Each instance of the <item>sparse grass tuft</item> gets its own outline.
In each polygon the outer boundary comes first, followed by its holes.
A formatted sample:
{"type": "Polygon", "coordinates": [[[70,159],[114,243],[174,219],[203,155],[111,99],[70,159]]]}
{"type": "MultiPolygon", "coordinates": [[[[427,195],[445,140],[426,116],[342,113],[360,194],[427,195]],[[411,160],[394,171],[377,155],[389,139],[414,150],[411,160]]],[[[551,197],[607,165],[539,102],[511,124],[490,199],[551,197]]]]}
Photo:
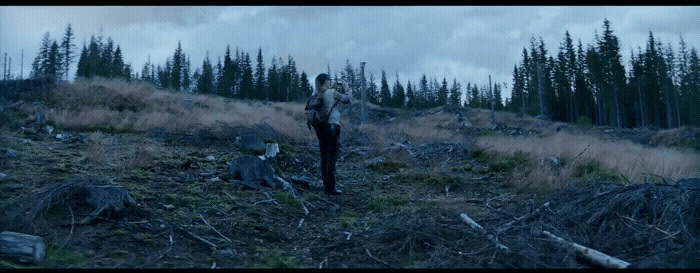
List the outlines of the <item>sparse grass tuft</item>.
{"type": "Polygon", "coordinates": [[[368,168],[378,173],[385,174],[386,174],[397,172],[401,170],[399,169],[405,168],[409,165],[403,162],[389,161],[383,161],[385,162],[381,162],[374,164],[369,165],[368,168]]]}
{"type": "Polygon", "coordinates": [[[300,266],[300,262],[298,258],[291,256],[286,255],[283,251],[277,248],[270,249],[266,248],[257,248],[256,252],[260,254],[259,260],[259,264],[254,267],[273,268],[297,268],[300,266]]]}
{"type": "Polygon", "coordinates": [[[401,207],[407,205],[410,201],[408,198],[402,195],[389,194],[387,195],[380,195],[371,200],[368,204],[369,209],[379,213],[385,212],[393,208],[401,207]]]}

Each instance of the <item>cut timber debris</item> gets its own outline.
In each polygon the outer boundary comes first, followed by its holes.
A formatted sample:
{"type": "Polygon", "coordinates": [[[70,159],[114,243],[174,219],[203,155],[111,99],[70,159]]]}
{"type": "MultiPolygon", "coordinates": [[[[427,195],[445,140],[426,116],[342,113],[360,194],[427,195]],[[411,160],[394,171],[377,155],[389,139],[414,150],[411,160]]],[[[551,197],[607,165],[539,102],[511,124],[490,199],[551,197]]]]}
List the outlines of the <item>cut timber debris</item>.
{"type": "Polygon", "coordinates": [[[2,231],[0,234],[0,255],[7,256],[17,259],[21,262],[30,263],[40,263],[44,261],[46,254],[46,247],[42,238],[42,237],[8,231],[2,231]]]}
{"type": "Polygon", "coordinates": [[[521,223],[524,223],[539,216],[541,213],[542,209],[545,209],[549,207],[550,203],[551,202],[547,202],[544,204],[539,208],[530,214],[522,216],[497,228],[497,230],[496,228],[497,234],[502,234],[506,232],[511,229],[514,225],[521,223]]]}
{"type": "Polygon", "coordinates": [[[494,234],[488,232],[482,227],[468,216],[466,214],[462,213],[461,215],[460,213],[460,219],[464,222],[471,228],[481,234],[485,236],[495,244],[497,248],[508,252],[509,248],[499,242],[497,238],[494,234]]]}
{"type": "Polygon", "coordinates": [[[627,262],[622,260],[605,254],[596,250],[571,242],[565,240],[545,230],[544,229],[541,233],[546,236],[555,241],[571,249],[581,257],[590,262],[597,265],[607,268],[620,268],[620,269],[629,267],[631,264],[627,262]]]}

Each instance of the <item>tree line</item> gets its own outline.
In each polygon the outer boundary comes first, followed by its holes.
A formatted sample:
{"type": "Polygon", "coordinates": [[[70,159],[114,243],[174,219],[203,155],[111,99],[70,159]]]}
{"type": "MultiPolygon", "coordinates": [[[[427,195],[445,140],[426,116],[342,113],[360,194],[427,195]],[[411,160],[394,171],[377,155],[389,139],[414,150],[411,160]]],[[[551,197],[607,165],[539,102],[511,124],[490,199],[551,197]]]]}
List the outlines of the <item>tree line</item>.
{"type": "Polygon", "coordinates": [[[684,125],[700,125],[700,82],[700,60],[694,47],[689,49],[681,36],[678,53],[675,53],[670,43],[665,45],[650,32],[645,50],[638,46],[636,52],[632,49],[628,69],[622,64],[619,41],[613,32],[609,19],[604,19],[602,34],[595,33],[595,42],[584,47],[579,39],[576,46],[567,30],[555,56],[549,54],[540,36],[539,42],[531,37],[529,49],[523,48],[521,61],[513,68],[513,86],[510,100],[506,101],[506,108],[512,112],[537,116],[558,121],[589,123],[601,126],[628,127],[651,126],[662,128],[672,128],[684,125]]]}
{"type": "MultiPolygon", "coordinates": [[[[639,47],[632,51],[628,69],[622,64],[619,41],[611,28],[609,20],[604,19],[602,35],[595,34],[595,42],[584,47],[580,39],[576,46],[567,30],[555,56],[549,53],[542,39],[531,38],[529,48],[523,48],[521,61],[514,66],[511,96],[504,101],[501,95],[507,83],[491,83],[484,85],[468,83],[464,86],[454,78],[449,84],[447,79],[427,78],[424,73],[417,82],[407,80],[405,87],[396,74],[396,81],[390,84],[383,68],[379,80],[370,71],[366,78],[365,90],[368,102],[386,107],[414,109],[423,109],[448,105],[509,111],[558,121],[588,123],[603,126],[627,127],[650,126],[669,128],[685,125],[700,125],[700,75],[700,64],[695,47],[689,49],[681,37],[678,53],[674,52],[671,44],[663,45],[651,32],[644,51],[639,47]]],[[[109,38],[104,43],[102,35],[90,37],[90,44],[84,44],[78,59],[76,77],[89,78],[95,76],[150,82],[159,87],[232,98],[277,101],[302,101],[313,92],[313,80],[304,71],[298,72],[294,58],[288,56],[286,61],[280,57],[272,56],[269,68],[265,65],[261,48],[258,49],[254,68],[249,53],[226,46],[224,56],[214,64],[207,53],[202,63],[193,70],[189,58],[183,51],[179,42],[172,55],[161,65],[148,60],[139,72],[133,71],[129,64],[125,64],[120,47],[109,38]]],[[[50,76],[67,79],[70,65],[75,59],[72,28],[69,24],[60,43],[50,38],[47,32],[32,66],[31,77],[50,76]]],[[[332,73],[329,64],[326,71],[334,81],[345,81],[355,90],[362,90],[361,71],[347,60],[344,68],[332,73]]],[[[360,99],[362,92],[354,92],[355,99],[360,99]]]]}

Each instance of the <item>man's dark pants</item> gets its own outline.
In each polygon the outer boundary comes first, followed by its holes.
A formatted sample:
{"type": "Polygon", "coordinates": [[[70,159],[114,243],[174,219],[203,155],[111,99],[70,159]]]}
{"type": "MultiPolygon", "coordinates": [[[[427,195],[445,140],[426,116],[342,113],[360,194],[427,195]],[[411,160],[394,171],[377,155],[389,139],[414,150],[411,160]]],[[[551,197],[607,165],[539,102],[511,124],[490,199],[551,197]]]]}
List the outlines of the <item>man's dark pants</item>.
{"type": "Polygon", "coordinates": [[[324,191],[327,193],[335,190],[335,185],[336,181],[335,176],[335,167],[338,155],[339,145],[340,126],[337,124],[330,124],[329,123],[318,125],[315,129],[319,142],[321,157],[321,162],[322,178],[324,185],[324,191]]]}

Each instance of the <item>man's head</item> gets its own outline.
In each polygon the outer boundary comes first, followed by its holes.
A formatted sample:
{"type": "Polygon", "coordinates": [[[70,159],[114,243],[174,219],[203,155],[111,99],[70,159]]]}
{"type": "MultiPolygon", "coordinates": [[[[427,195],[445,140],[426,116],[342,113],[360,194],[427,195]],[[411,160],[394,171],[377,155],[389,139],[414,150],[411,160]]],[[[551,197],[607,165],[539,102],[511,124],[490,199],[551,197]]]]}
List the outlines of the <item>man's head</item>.
{"type": "Polygon", "coordinates": [[[322,90],[322,87],[324,87],[328,88],[330,86],[325,86],[330,84],[330,79],[329,75],[325,73],[322,73],[317,76],[315,82],[316,90],[318,91],[322,90]]]}

